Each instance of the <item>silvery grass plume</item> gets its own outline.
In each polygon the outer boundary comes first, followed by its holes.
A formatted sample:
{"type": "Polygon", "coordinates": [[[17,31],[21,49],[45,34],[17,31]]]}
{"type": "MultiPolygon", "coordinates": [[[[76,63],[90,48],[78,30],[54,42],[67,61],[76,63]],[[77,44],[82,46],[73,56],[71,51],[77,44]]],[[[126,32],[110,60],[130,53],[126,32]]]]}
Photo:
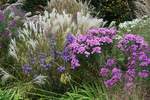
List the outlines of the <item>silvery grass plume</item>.
{"type": "Polygon", "coordinates": [[[67,14],[64,10],[62,14],[59,14],[56,9],[52,9],[54,10],[50,13],[49,14],[47,10],[46,12],[45,10],[44,15],[35,16],[31,18],[28,18],[26,22],[25,23],[26,28],[32,29],[35,33],[40,32],[47,33],[47,31],[50,33],[55,33],[55,34],[59,32],[59,33],[63,32],[62,33],[72,32],[76,33],[81,32],[80,30],[86,31],[88,29],[92,27],[99,27],[104,25],[106,23],[101,19],[96,18],[92,17],[88,12],[86,15],[83,15],[83,12],[79,12],[75,15],[69,14],[67,14]]]}
{"type": "MultiPolygon", "coordinates": [[[[11,41],[9,45],[9,55],[13,57],[18,61],[21,59],[23,59],[24,56],[22,55],[24,55],[30,50],[28,49],[33,50],[35,50],[37,42],[37,40],[35,39],[33,39],[31,31],[24,29],[22,30],[17,31],[19,32],[19,36],[18,34],[19,40],[21,42],[16,41],[16,39],[11,39],[11,41]],[[25,52],[22,51],[27,51],[25,52]]],[[[36,36],[39,37],[39,36],[40,35],[36,36]]]]}
{"type": "Polygon", "coordinates": [[[64,11],[70,14],[74,14],[78,12],[82,12],[81,11],[86,15],[88,13],[92,12],[94,8],[95,7],[90,7],[90,5],[89,5],[91,1],[91,0],[88,1],[90,2],[83,2],[80,0],[79,1],[75,0],[50,0],[50,2],[48,2],[47,10],[50,12],[52,12],[53,9],[56,9],[58,13],[63,13],[64,11]]]}
{"type": "Polygon", "coordinates": [[[0,67],[0,74],[1,84],[4,85],[8,80],[15,79],[15,77],[10,74],[4,70],[4,69],[0,67]]]}
{"type": "Polygon", "coordinates": [[[25,57],[25,56],[29,50],[33,51],[38,47],[36,46],[41,46],[38,48],[49,48],[49,46],[48,44],[50,39],[46,38],[49,37],[53,36],[55,37],[56,45],[58,49],[58,50],[62,50],[64,46],[65,38],[68,33],[79,34],[77,33],[82,33],[86,32],[89,28],[96,27],[102,27],[107,23],[102,20],[104,19],[93,18],[88,12],[85,16],[84,13],[82,11],[77,13],[76,15],[68,14],[64,11],[62,12],[64,13],[60,14],[55,10],[57,9],[52,9],[54,10],[50,13],[47,11],[45,11],[43,15],[36,15],[32,17],[27,17],[25,22],[24,24],[24,28],[20,29],[19,32],[19,42],[14,40],[11,40],[9,52],[9,54],[15,58],[19,61],[21,59],[26,59],[21,57],[25,57]],[[44,43],[41,43],[42,42],[44,43]]]}
{"type": "Polygon", "coordinates": [[[47,81],[47,76],[39,75],[33,79],[33,83],[40,85],[45,84],[46,79],[47,81]]]}
{"type": "Polygon", "coordinates": [[[18,56],[17,53],[18,49],[17,51],[16,40],[15,39],[11,39],[11,41],[9,45],[9,55],[10,55],[16,59],[17,60],[18,60],[18,56]]]}
{"type": "Polygon", "coordinates": [[[128,32],[131,32],[133,28],[137,27],[139,24],[143,24],[146,23],[149,18],[148,16],[143,16],[142,18],[138,18],[131,21],[126,21],[122,23],[119,24],[119,28],[120,30],[124,30],[128,32]]]}
{"type": "Polygon", "coordinates": [[[50,37],[48,36],[54,35],[56,39],[57,45],[60,45],[57,47],[63,48],[64,43],[66,35],[69,33],[78,34],[78,33],[82,33],[86,32],[89,28],[96,27],[102,27],[107,23],[102,20],[104,19],[99,19],[95,17],[96,18],[92,17],[88,12],[85,16],[81,10],[81,12],[77,12],[75,15],[71,14],[67,14],[64,10],[62,13],[63,14],[58,13],[56,9],[53,9],[51,13],[50,13],[47,11],[45,11],[43,15],[34,16],[31,18],[27,18],[27,20],[24,25],[25,26],[27,30],[32,30],[34,34],[35,33],[41,33],[46,37],[50,37]]]}

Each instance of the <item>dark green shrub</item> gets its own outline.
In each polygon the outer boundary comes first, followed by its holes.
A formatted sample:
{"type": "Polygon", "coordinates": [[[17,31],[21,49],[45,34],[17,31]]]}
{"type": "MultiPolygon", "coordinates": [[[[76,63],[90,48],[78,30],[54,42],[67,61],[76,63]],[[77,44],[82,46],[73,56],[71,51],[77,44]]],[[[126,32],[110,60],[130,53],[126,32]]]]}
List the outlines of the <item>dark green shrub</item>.
{"type": "Polygon", "coordinates": [[[9,0],[8,3],[13,3],[17,2],[17,0],[9,0]]]}
{"type": "Polygon", "coordinates": [[[23,8],[27,11],[32,11],[30,12],[38,11],[42,9],[41,6],[46,6],[48,1],[50,0],[25,0],[23,8]]]}
{"type": "Polygon", "coordinates": [[[101,17],[105,19],[106,20],[111,21],[109,22],[114,21],[118,22],[117,23],[117,24],[124,21],[129,20],[130,20],[134,17],[133,16],[131,12],[131,8],[130,10],[128,3],[128,0],[91,0],[91,5],[95,6],[96,9],[94,10],[98,13],[98,17],[101,17]]]}

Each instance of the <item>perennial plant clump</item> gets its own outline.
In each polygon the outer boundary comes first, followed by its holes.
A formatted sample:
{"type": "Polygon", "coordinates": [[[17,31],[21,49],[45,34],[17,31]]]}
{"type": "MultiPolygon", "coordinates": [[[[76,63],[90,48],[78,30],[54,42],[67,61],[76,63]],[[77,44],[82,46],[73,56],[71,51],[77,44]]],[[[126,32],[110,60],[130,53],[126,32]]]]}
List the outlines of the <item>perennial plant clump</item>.
{"type": "Polygon", "coordinates": [[[123,66],[120,66],[119,63],[116,63],[116,65],[112,65],[114,64],[110,62],[110,60],[111,59],[108,59],[106,64],[105,67],[101,68],[100,73],[101,76],[106,77],[111,76],[111,79],[105,81],[106,86],[111,87],[115,85],[120,81],[123,81],[123,79],[125,83],[125,87],[128,87],[129,89],[129,86],[134,85],[134,81],[138,78],[137,77],[145,78],[149,77],[150,73],[149,72],[150,61],[149,52],[149,47],[147,43],[148,42],[145,42],[143,37],[137,35],[131,34],[125,34],[122,39],[118,42],[117,46],[124,55],[125,56],[124,64],[123,66]],[[110,64],[111,67],[108,67],[108,61],[110,64]],[[111,73],[109,72],[112,71],[111,73]],[[115,68],[116,67],[118,68],[115,68]]]}
{"type": "Polygon", "coordinates": [[[0,10],[0,63],[3,64],[4,58],[6,61],[7,56],[5,56],[8,52],[9,48],[9,44],[12,38],[15,38],[17,34],[17,26],[18,20],[10,15],[9,12],[5,12],[0,10]]]}
{"type": "Polygon", "coordinates": [[[71,62],[72,69],[74,69],[80,66],[80,62],[78,57],[82,55],[83,56],[86,58],[88,58],[92,55],[96,54],[100,54],[102,52],[103,48],[103,46],[105,46],[112,43],[113,41],[113,39],[116,34],[116,30],[112,28],[108,29],[110,28],[95,28],[88,30],[86,34],[80,34],[75,37],[73,36],[67,36],[69,37],[68,42],[68,44],[66,48],[65,49],[65,53],[66,51],[65,55],[67,53],[69,54],[64,56],[64,57],[71,62]]]}
{"type": "MultiPolygon", "coordinates": [[[[9,90],[8,94],[13,95],[10,97],[16,100],[23,99],[36,99],[34,100],[43,99],[50,100],[57,99],[66,100],[66,96],[70,96],[68,100],[75,98],[76,99],[86,99],[90,100],[97,99],[107,99],[114,96],[113,100],[120,100],[120,91],[125,92],[125,96],[121,96],[121,99],[126,100],[126,93],[131,93],[130,90],[138,90],[138,88],[132,88],[138,85],[137,83],[143,79],[148,79],[150,75],[150,48],[144,37],[134,34],[129,34],[132,33],[137,33],[132,31],[132,28],[141,25],[145,26],[150,18],[146,17],[122,24],[119,25],[119,31],[113,26],[115,22],[112,22],[109,27],[105,27],[107,22],[92,16],[87,2],[83,3],[79,0],[44,0],[43,5],[47,5],[45,1],[49,1],[47,9],[50,11],[45,11],[41,14],[28,17],[28,12],[25,17],[22,17],[18,23],[18,19],[20,17],[14,16],[5,10],[0,12],[0,82],[1,90],[9,90]],[[114,88],[112,87],[122,88],[111,94],[111,90],[107,92],[108,88],[114,88]],[[118,93],[116,97],[116,92],[119,93],[119,99],[117,99],[118,93]],[[74,93],[69,93],[70,89],[72,89],[74,93]],[[117,33],[123,33],[122,35],[117,33]],[[129,30],[125,30],[129,28],[129,30]]],[[[39,5],[37,6],[41,8],[46,9],[39,5]]],[[[32,2],[41,2],[35,0],[32,2]]],[[[24,3],[29,3],[27,0],[24,3]]]]}

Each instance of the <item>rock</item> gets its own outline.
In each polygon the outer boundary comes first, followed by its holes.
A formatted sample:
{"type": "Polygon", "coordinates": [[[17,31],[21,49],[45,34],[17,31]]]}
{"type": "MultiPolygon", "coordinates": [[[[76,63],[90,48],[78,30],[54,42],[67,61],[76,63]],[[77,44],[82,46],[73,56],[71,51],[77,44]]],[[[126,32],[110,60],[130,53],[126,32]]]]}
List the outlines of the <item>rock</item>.
{"type": "Polygon", "coordinates": [[[4,13],[5,12],[11,11],[10,12],[12,16],[17,16],[24,17],[26,13],[24,12],[26,11],[22,10],[22,5],[24,4],[17,2],[16,3],[10,4],[10,5],[5,8],[7,9],[4,9],[4,13]]]}
{"type": "Polygon", "coordinates": [[[150,15],[150,0],[131,0],[130,2],[129,0],[130,7],[132,10],[136,18],[140,18],[145,15],[150,15]]]}

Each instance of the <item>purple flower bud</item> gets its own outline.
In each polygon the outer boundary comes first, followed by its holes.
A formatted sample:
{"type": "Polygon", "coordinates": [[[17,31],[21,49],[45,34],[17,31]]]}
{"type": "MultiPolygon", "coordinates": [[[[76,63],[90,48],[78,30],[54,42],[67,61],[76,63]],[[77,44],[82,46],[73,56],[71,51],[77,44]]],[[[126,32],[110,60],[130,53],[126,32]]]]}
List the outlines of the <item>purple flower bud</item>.
{"type": "Polygon", "coordinates": [[[61,73],[65,71],[65,67],[61,66],[57,68],[57,71],[61,73]]]}
{"type": "Polygon", "coordinates": [[[48,70],[51,66],[51,64],[42,64],[41,66],[46,70],[48,70]]]}
{"type": "Polygon", "coordinates": [[[149,71],[145,70],[142,71],[138,73],[139,77],[144,78],[150,77],[149,76],[149,71]]]}
{"type": "Polygon", "coordinates": [[[92,50],[92,54],[97,53],[101,53],[101,47],[94,47],[92,50]]]}
{"type": "Polygon", "coordinates": [[[111,79],[104,82],[104,84],[105,84],[107,88],[111,88],[112,86],[116,85],[116,84],[118,81],[118,79],[114,77],[112,78],[111,79]]]}
{"type": "Polygon", "coordinates": [[[66,38],[67,43],[72,43],[75,39],[76,38],[72,35],[74,34],[68,33],[67,37],[66,38]]]}
{"type": "Polygon", "coordinates": [[[101,68],[100,72],[100,76],[107,77],[109,73],[109,69],[107,68],[101,68]]]}
{"type": "Polygon", "coordinates": [[[29,74],[32,70],[32,67],[28,64],[26,64],[22,66],[23,71],[25,74],[29,74]]]}
{"type": "Polygon", "coordinates": [[[112,67],[115,63],[116,65],[116,61],[112,58],[111,58],[107,60],[106,65],[107,66],[112,67]]]}
{"type": "Polygon", "coordinates": [[[113,68],[112,71],[112,76],[119,80],[120,80],[122,75],[121,70],[117,68],[113,68]]]}

